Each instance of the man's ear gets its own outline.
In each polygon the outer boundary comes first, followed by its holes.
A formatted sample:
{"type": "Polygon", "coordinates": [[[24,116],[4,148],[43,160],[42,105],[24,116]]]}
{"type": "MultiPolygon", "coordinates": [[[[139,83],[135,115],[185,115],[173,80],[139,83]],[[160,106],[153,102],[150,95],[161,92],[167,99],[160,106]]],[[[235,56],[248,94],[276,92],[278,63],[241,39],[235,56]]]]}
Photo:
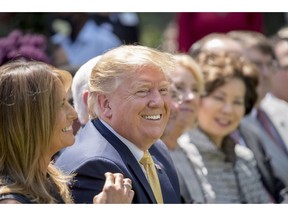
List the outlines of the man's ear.
{"type": "Polygon", "coordinates": [[[88,90],[84,91],[82,94],[82,98],[83,102],[87,108],[88,106],[88,90]]]}
{"type": "Polygon", "coordinates": [[[110,105],[110,99],[109,95],[103,94],[99,94],[97,98],[99,107],[99,111],[101,112],[104,117],[105,115],[105,117],[110,119],[112,115],[112,111],[110,105]]]}

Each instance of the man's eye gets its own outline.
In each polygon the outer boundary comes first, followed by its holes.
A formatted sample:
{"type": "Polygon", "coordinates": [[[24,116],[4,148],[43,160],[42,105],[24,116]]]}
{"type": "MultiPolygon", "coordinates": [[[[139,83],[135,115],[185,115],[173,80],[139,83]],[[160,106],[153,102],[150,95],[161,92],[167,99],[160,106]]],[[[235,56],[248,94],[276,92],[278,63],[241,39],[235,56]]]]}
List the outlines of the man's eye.
{"type": "Polygon", "coordinates": [[[149,92],[149,90],[148,89],[144,89],[142,90],[138,90],[136,93],[137,95],[144,96],[148,94],[149,92]]]}
{"type": "Polygon", "coordinates": [[[148,92],[148,90],[140,90],[136,92],[142,93],[145,92],[148,92]]]}
{"type": "Polygon", "coordinates": [[[160,90],[161,94],[167,94],[168,92],[168,88],[161,88],[160,90]]]}
{"type": "Polygon", "coordinates": [[[261,68],[262,66],[262,62],[256,61],[252,61],[252,62],[256,67],[261,68]]]}

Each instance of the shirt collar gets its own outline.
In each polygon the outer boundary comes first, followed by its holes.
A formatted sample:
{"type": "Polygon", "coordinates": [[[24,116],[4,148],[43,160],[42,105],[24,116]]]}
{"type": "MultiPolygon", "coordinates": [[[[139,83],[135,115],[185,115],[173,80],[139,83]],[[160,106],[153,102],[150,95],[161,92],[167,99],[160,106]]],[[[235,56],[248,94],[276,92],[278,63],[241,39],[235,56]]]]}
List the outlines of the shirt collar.
{"type": "Polygon", "coordinates": [[[134,144],[125,138],[120,135],[107,123],[103,120],[99,118],[99,119],[108,129],[124,143],[129,149],[138,162],[140,161],[144,154],[145,153],[134,144]]]}

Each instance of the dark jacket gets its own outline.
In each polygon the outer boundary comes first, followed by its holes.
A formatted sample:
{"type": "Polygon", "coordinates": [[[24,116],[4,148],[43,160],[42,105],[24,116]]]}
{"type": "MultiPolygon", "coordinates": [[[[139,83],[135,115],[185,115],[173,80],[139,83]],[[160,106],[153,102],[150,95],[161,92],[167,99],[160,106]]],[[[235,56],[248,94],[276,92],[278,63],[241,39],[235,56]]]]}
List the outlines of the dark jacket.
{"type": "MultiPolygon", "coordinates": [[[[125,176],[123,177],[132,179],[132,187],[135,193],[132,203],[156,203],[156,201],[151,188],[138,162],[125,144],[121,141],[107,128],[102,124],[100,120],[96,119],[87,123],[76,136],[76,141],[74,145],[65,149],[65,150],[56,161],[56,165],[62,170],[69,173],[76,173],[74,184],[72,184],[72,195],[76,203],[92,203],[93,197],[101,192],[105,181],[104,172],[121,173],[125,176]]],[[[153,144],[149,151],[152,156],[157,170],[162,192],[164,203],[180,203],[180,190],[176,172],[168,150],[164,143],[160,140],[153,144]]]]}

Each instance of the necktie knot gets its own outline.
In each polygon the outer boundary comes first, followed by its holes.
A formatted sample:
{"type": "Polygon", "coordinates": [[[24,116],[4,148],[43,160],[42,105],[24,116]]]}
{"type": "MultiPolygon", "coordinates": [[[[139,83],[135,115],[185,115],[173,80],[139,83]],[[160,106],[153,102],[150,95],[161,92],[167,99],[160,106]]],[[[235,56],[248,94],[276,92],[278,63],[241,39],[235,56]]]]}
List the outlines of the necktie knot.
{"type": "Polygon", "coordinates": [[[141,160],[140,161],[140,162],[143,166],[148,165],[150,165],[154,163],[152,158],[149,152],[147,151],[145,151],[143,156],[141,160]]]}

